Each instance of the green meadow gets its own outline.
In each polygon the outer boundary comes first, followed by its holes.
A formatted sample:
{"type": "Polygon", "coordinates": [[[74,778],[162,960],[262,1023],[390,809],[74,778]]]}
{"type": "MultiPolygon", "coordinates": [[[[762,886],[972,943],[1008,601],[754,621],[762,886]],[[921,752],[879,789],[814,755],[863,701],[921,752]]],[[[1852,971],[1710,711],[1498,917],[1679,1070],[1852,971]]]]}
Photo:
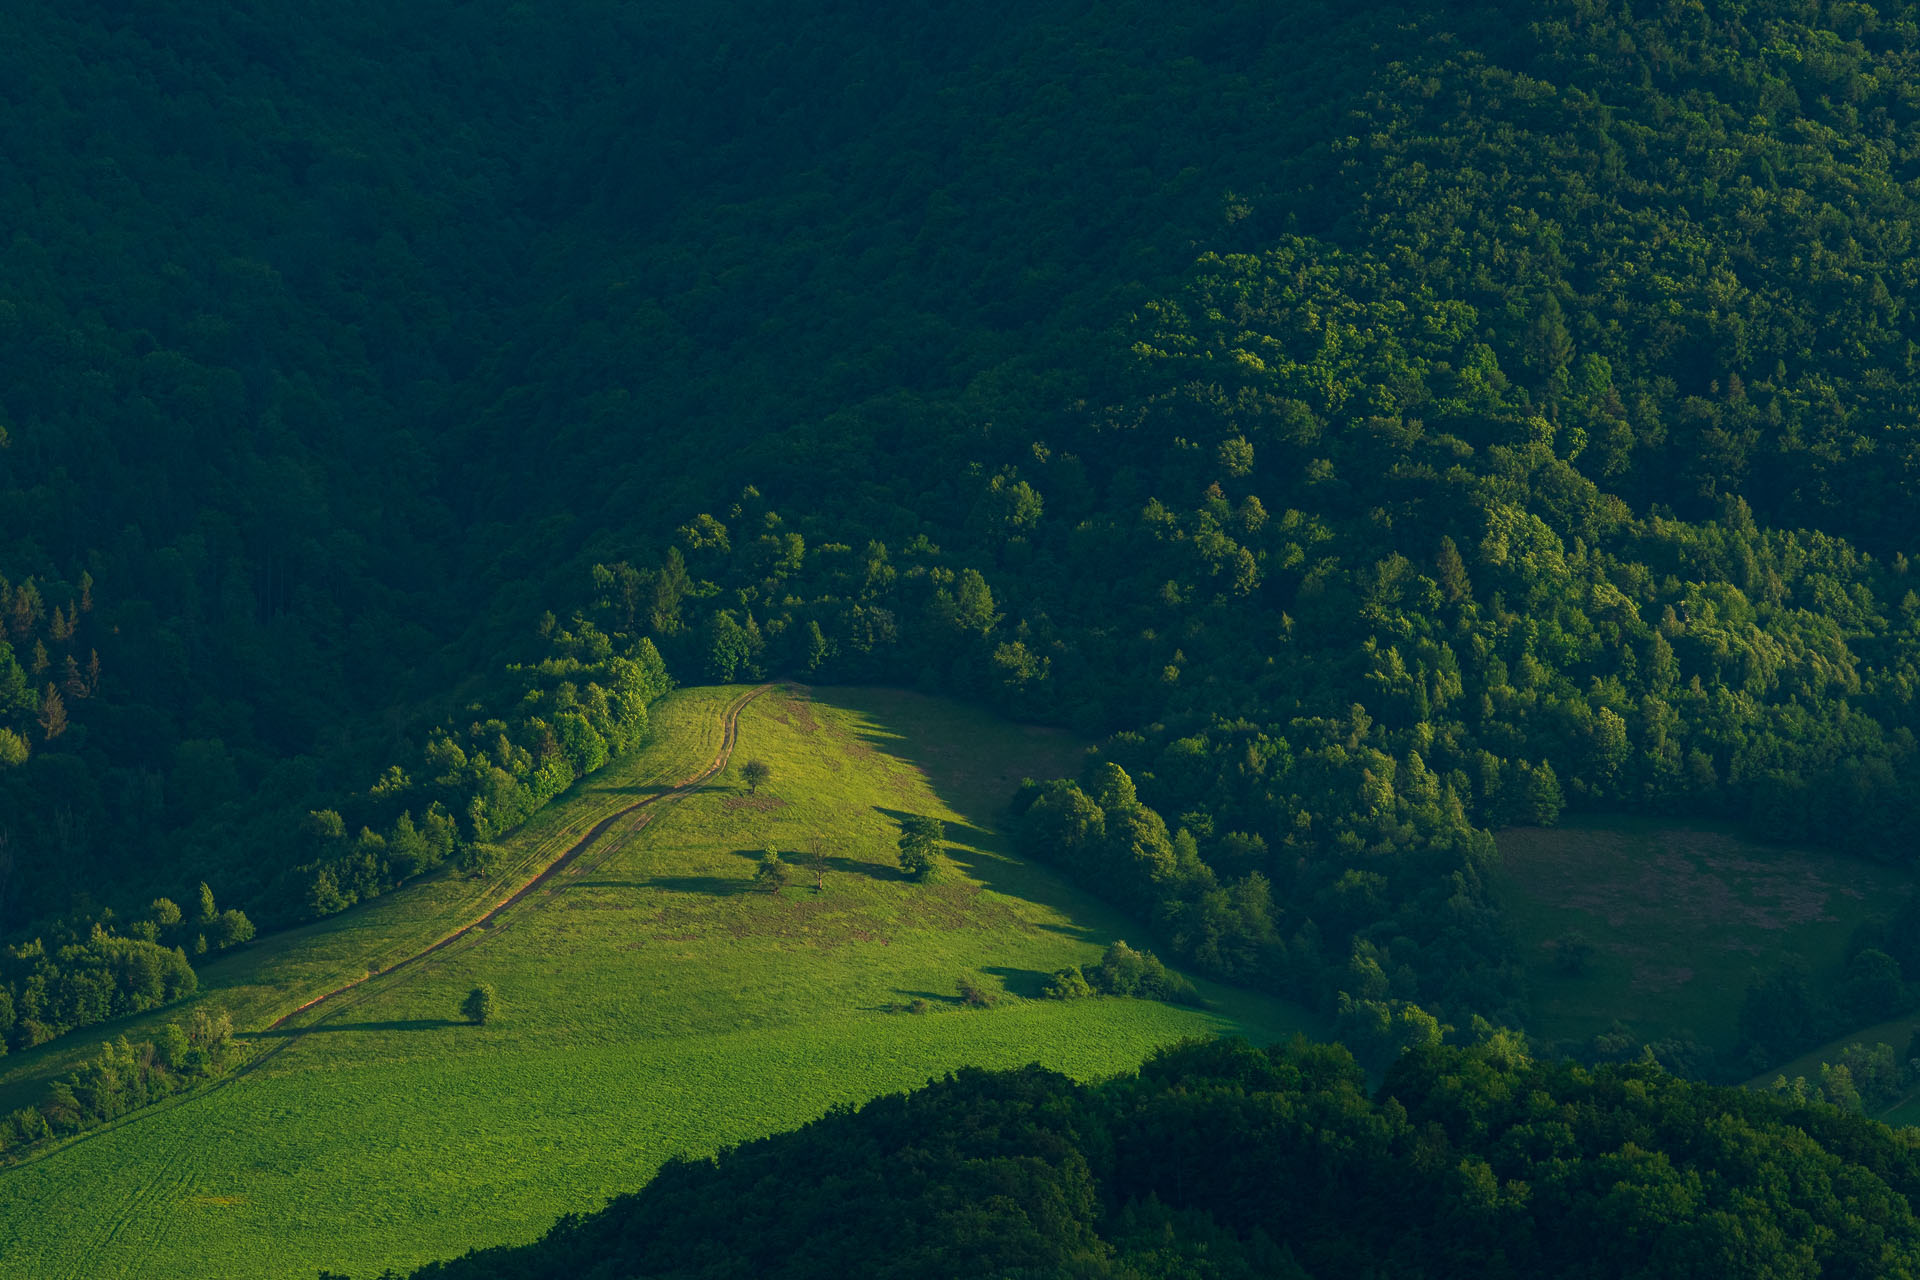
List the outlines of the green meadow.
{"type": "Polygon", "coordinates": [[[1623,1022],[1642,1040],[1689,1037],[1718,1052],[1734,1046],[1740,1004],[1751,981],[1796,956],[1817,974],[1838,969],[1849,937],[1864,921],[1890,917],[1907,889],[1908,877],[1895,869],[1844,855],[1759,845],[1720,826],[1640,819],[1584,817],[1576,827],[1510,829],[1499,833],[1501,895],[1531,981],[1534,1032],[1545,1041],[1585,1040],[1623,1022]],[[1592,947],[1585,972],[1565,973],[1555,961],[1555,946],[1576,934],[1592,947]]]}
{"type": "MultiPolygon", "coordinates": [[[[916,1085],[963,1065],[1005,1066],[1037,1061],[1088,1080],[1130,1067],[1155,1046],[1193,1034],[1240,1033],[1262,1042],[1321,1028],[1295,1006],[1202,983],[1207,1010],[1111,999],[1064,1003],[1035,998],[1051,970],[1092,959],[1117,936],[1150,946],[1138,925],[1011,854],[1000,815],[1021,777],[1076,772],[1081,746],[1063,733],[1017,726],[948,702],[896,690],[772,689],[747,707],[729,769],[687,798],[656,808],[642,830],[626,820],[522,904],[418,964],[374,980],[271,1031],[259,1030],[311,997],[416,951],[474,917],[608,813],[697,772],[720,748],[720,711],[741,689],[686,689],[660,703],[650,745],[585,781],[511,841],[510,867],[486,883],[446,877],[256,946],[203,972],[204,994],[251,1030],[264,1060],[230,1083],[125,1121],[0,1175],[0,1273],[40,1277],[282,1277],[328,1269],[363,1277],[486,1245],[532,1239],[558,1217],[638,1186],[662,1163],[797,1125],[833,1106],[916,1085]],[[948,827],[947,867],[932,884],[907,882],[893,864],[900,816],[938,816],[948,827]],[[504,1009],[484,1028],[458,1022],[459,998],[479,980],[496,986],[504,1009]],[[751,873],[770,847],[801,864],[778,893],[755,887],[751,873]],[[990,1008],[967,1008],[955,995],[963,977],[996,995],[990,1008]],[[738,773],[749,758],[766,762],[772,779],[750,796],[738,773]]],[[[55,1045],[10,1061],[0,1089],[24,1097],[80,1047],[55,1045]]]]}

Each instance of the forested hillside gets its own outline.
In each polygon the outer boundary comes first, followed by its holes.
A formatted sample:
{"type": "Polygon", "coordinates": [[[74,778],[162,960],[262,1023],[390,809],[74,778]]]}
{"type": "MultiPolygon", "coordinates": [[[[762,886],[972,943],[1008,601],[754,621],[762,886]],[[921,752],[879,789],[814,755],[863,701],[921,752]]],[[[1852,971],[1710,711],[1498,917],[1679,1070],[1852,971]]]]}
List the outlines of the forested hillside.
{"type": "Polygon", "coordinates": [[[771,675],[926,683],[1104,740],[1090,773],[1023,793],[1028,844],[1148,918],[1178,956],[1219,976],[1308,996],[1334,1011],[1369,1062],[1479,1013],[1523,1024],[1527,1003],[1488,882],[1492,828],[1586,808],[1732,817],[1762,832],[1904,862],[1918,779],[1914,264],[1917,17],[1912,6],[1796,3],[1451,7],[1077,5],[466,4],[289,6],[24,6],[0,19],[0,194],[12,237],[0,249],[0,919],[17,970],[103,935],[186,952],[244,938],[166,915],[199,893],[269,929],[334,911],[447,862],[478,865],[495,835],[636,737],[665,683],[771,675]]]}
{"type": "Polygon", "coordinates": [[[1263,1052],[1233,1041],[1168,1050],[1132,1076],[1087,1089],[1038,1068],[1003,1073],[971,1072],[700,1161],[670,1165],[644,1190],[585,1218],[566,1218],[534,1246],[485,1251],[415,1273],[418,1280],[869,1275],[911,1277],[1006,1275],[1111,1277],[1631,1277],[1912,1276],[1920,1262],[1920,1165],[1910,1138],[1819,1104],[1791,1105],[1750,1092],[1690,1084],[1645,1065],[1587,1069],[1533,1063],[1499,1038],[1477,1047],[1421,1050],[1402,1059],[1375,1098],[1343,1049],[1300,1043],[1263,1052]]]}

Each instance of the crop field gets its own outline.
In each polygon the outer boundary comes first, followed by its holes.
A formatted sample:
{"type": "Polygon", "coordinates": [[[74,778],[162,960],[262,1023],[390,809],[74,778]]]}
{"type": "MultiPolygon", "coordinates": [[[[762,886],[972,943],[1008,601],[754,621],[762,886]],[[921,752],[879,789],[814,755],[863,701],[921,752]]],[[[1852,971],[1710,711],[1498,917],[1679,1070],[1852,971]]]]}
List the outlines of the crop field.
{"type": "MultiPolygon", "coordinates": [[[[947,702],[893,690],[772,690],[746,708],[729,770],[634,833],[622,825],[506,915],[416,965],[376,980],[256,1038],[272,1055],[230,1084],[143,1115],[0,1175],[0,1273],[37,1276],[276,1277],[330,1270],[365,1277],[487,1244],[529,1240],[556,1218],[640,1185],[660,1163],[797,1125],[833,1106],[912,1086],[965,1064],[1007,1066],[1036,1060],[1086,1080],[1131,1067],[1154,1046],[1188,1035],[1236,1031],[1262,1042],[1320,1028],[1295,1006],[1203,984],[1208,1010],[1110,999],[1063,1003],[1033,998],[1050,970],[1091,959],[1116,936],[1149,945],[1134,924],[1010,853],[998,815],[1020,778],[1077,771],[1079,745],[1062,733],[1019,727],[947,702]],[[903,880],[893,862],[900,817],[929,814],[947,823],[949,866],[929,885],[903,880]],[[478,980],[498,988],[503,1011],[484,1028],[458,1021],[459,998],[478,980]],[[751,872],[769,847],[800,864],[784,890],[755,888],[751,872]],[[964,1007],[955,992],[964,977],[997,996],[986,1009],[964,1007]],[[751,795],[739,778],[746,759],[767,763],[771,779],[751,795]]],[[[452,878],[416,887],[206,969],[207,994],[257,1030],[318,993],[436,939],[495,901],[506,874],[485,885],[452,878]]],[[[660,705],[654,742],[586,782],[511,843],[515,863],[532,868],[608,812],[693,773],[718,750],[720,710],[740,689],[678,692],[660,705]]],[[[44,1050],[9,1063],[8,1088],[26,1090],[60,1059],[44,1050]]]]}
{"type": "Polygon", "coordinates": [[[1817,973],[1839,966],[1848,938],[1864,920],[1889,917],[1907,890],[1908,877],[1888,867],[1845,856],[1762,846],[1715,826],[1620,818],[1583,820],[1582,825],[1556,829],[1519,828],[1499,833],[1501,893],[1533,984],[1533,1030],[1546,1041],[1585,1040],[1621,1021],[1644,1041],[1688,1036],[1717,1051],[1732,1047],[1740,1005],[1750,980],[1796,955],[1817,973]],[[1556,961],[1555,948],[1570,936],[1582,937],[1592,950],[1584,973],[1565,973],[1556,961]]]}

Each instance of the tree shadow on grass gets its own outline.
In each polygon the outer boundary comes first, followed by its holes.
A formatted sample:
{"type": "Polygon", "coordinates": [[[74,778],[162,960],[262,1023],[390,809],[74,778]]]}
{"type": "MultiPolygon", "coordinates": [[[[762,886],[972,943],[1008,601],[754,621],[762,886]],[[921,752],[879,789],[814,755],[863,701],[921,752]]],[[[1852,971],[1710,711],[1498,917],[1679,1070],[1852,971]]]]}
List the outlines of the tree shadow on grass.
{"type": "Polygon", "coordinates": [[[642,784],[626,786],[610,786],[596,789],[604,794],[615,795],[627,795],[639,797],[651,796],[663,794],[674,789],[671,784],[642,784]]]}
{"type": "Polygon", "coordinates": [[[1035,999],[1043,997],[1045,985],[1052,980],[1052,974],[1044,971],[998,966],[986,966],[980,971],[1000,978],[1006,991],[1011,995],[1024,999],[1035,999]]]}
{"type": "MultiPolygon", "coordinates": [[[[1085,749],[1063,734],[1056,734],[1053,746],[1030,753],[1018,738],[1037,729],[1033,725],[1012,738],[1004,734],[988,741],[969,742],[967,716],[982,716],[983,708],[971,707],[959,721],[945,724],[952,739],[935,741],[923,736],[929,727],[910,705],[893,707],[904,714],[905,732],[891,726],[885,697],[878,706],[857,687],[841,691],[828,687],[806,691],[815,702],[850,709],[868,722],[854,729],[854,736],[866,747],[923,773],[943,800],[970,821],[1004,827],[1005,812],[1024,776],[1071,776],[1079,771],[1085,749]]],[[[1015,728],[1002,721],[1002,729],[1015,728]]]]}
{"type": "Polygon", "coordinates": [[[1039,923],[1035,927],[1041,930],[1054,933],[1077,940],[1105,943],[1110,940],[1110,932],[1075,924],[1039,923]]]}
{"type": "Polygon", "coordinates": [[[325,1022],[308,1027],[287,1027],[251,1032],[235,1032],[235,1039],[267,1039],[300,1036],[314,1033],[400,1031],[429,1030],[447,1027],[472,1025],[464,1020],[443,1018],[344,1023],[325,1022]]]}
{"type": "MultiPolygon", "coordinates": [[[[944,836],[941,853],[975,881],[992,891],[1027,901],[1057,904],[1062,889],[1067,887],[1064,878],[1041,865],[1029,863],[1003,853],[989,851],[992,845],[1001,843],[1002,838],[991,831],[964,821],[943,820],[944,836]]],[[[908,817],[923,816],[876,805],[874,810],[899,825],[908,817]]]]}
{"type": "Polygon", "coordinates": [[[964,999],[956,993],[938,993],[929,991],[894,988],[895,993],[908,999],[924,999],[930,1004],[942,1004],[952,1006],[960,1006],[965,1003],[964,999]]]}
{"type": "MultiPolygon", "coordinates": [[[[828,856],[825,860],[828,870],[845,874],[857,875],[879,881],[904,882],[910,878],[898,868],[841,856],[828,856]]],[[[811,863],[806,866],[811,869],[811,863]]]]}
{"type": "Polygon", "coordinates": [[[716,896],[731,896],[750,891],[754,886],[747,880],[714,876],[670,876],[637,883],[634,887],[650,888],[683,893],[716,896]]]}
{"type": "MultiPolygon", "coordinates": [[[[823,859],[829,872],[862,876],[873,880],[898,882],[909,880],[906,874],[897,867],[839,855],[828,855],[823,859]]],[[[792,882],[799,883],[810,877],[814,869],[813,856],[802,850],[780,850],[781,857],[792,869],[792,882]]],[[[735,856],[757,864],[765,853],[764,849],[737,849],[732,851],[735,856]]]]}

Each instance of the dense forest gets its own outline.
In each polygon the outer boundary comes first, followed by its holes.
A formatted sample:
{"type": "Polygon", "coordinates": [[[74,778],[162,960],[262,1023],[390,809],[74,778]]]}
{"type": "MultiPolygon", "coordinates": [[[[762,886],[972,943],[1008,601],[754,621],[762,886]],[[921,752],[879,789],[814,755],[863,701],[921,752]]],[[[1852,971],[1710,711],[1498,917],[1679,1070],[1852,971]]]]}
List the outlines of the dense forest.
{"type": "MultiPolygon", "coordinates": [[[[648,733],[650,705],[674,684],[785,679],[917,685],[1095,742],[1077,776],[1031,779],[1007,800],[1020,848],[1115,901],[1141,945],[1050,976],[1049,996],[1199,999],[1174,967],[1304,1000],[1329,1016],[1345,1046],[1188,1045],[1092,1088],[1041,1072],[970,1073],[702,1161],[672,1162],[649,1187],[524,1248],[482,1252],[426,1276],[886,1274],[1135,1276],[1903,1276],[1920,1271],[1916,1143],[1857,1114],[1912,1087],[1920,1045],[1858,1047],[1768,1093],[1702,1083],[1759,1076],[1823,1039],[1920,1006],[1920,897],[1859,932],[1831,973],[1755,958],[1731,1053],[1616,1030],[1530,1057],[1529,991],[1497,891],[1497,829],[1601,812],[1728,820],[1763,838],[1914,867],[1920,749],[1920,4],[1811,0],[1556,0],[1488,5],[1027,0],[901,5],[723,0],[19,2],[0,14],[0,1051],[20,1051],[194,994],[202,960],[436,873],[485,871],[503,834],[648,733]]],[[[241,1068],[246,1042],[204,1009],[139,1041],[116,1037],[0,1125],[9,1149],[65,1137],[241,1068]]]]}
{"type": "Polygon", "coordinates": [[[1534,1062],[1499,1034],[1476,1046],[1423,1049],[1401,1058],[1375,1095],[1343,1048],[1299,1042],[1264,1052],[1232,1040],[1165,1050],[1134,1075],[1086,1089],[1048,1071],[968,1072],[704,1160],[671,1162],[646,1189],[587,1217],[567,1217],[537,1244],[483,1251],[415,1273],[418,1280],[506,1280],[865,1275],[884,1277],[1058,1276],[1198,1280],[1311,1276],[1652,1278],[1898,1277],[1920,1272],[1920,1154],[1912,1138],[1827,1106],[1690,1083],[1646,1063],[1596,1068],[1534,1062]]]}
{"type": "MultiPolygon", "coordinates": [[[[263,0],[241,6],[24,6],[3,17],[0,261],[0,921],[8,999],[61,989],[4,1029],[15,1046],[186,991],[193,956],[347,906],[440,866],[484,866],[492,838],[646,731],[646,704],[674,679],[904,680],[1081,729],[1101,744],[1084,777],[1036,781],[1017,800],[1026,844],[1147,919],[1170,955],[1212,974],[1313,999],[1373,1065],[1477,1014],[1524,1025],[1527,997],[1489,884],[1494,828],[1594,809],[1732,817],[1769,836],[1904,862],[1919,783],[1914,271],[1917,19],[1912,6],[1787,2],[1497,8],[1233,5],[1198,16],[1162,5],[778,6],[347,4],[310,12],[263,0]],[[225,910],[181,913],[203,884],[225,910]]],[[[1920,978],[1884,939],[1860,938],[1849,973],[1760,976],[1741,1071],[1831,1029],[1813,1013],[1877,972],[1885,1009],[1920,978]]]]}

